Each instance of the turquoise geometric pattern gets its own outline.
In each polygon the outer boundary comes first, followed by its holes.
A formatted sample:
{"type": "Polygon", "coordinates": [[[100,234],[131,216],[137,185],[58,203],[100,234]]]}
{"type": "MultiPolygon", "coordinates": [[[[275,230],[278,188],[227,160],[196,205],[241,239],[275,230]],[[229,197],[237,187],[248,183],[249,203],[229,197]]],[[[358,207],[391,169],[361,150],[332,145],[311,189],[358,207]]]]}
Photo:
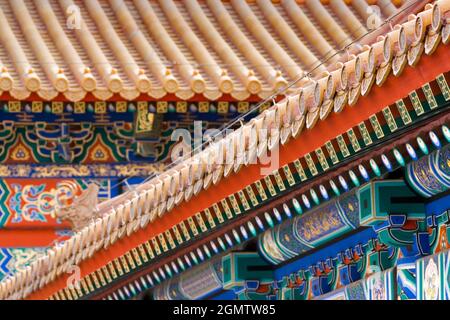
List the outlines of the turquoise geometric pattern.
{"type": "Polygon", "coordinates": [[[7,186],[5,184],[3,180],[0,180],[0,229],[4,226],[10,215],[10,212],[6,204],[6,201],[9,195],[9,190],[7,186]]]}
{"type": "Polygon", "coordinates": [[[416,300],[416,263],[406,264],[397,266],[397,296],[399,300],[416,300]]]}
{"type": "Polygon", "coordinates": [[[15,273],[16,271],[21,270],[27,266],[41,255],[44,254],[47,248],[0,248],[0,280],[7,276],[15,273]]]}

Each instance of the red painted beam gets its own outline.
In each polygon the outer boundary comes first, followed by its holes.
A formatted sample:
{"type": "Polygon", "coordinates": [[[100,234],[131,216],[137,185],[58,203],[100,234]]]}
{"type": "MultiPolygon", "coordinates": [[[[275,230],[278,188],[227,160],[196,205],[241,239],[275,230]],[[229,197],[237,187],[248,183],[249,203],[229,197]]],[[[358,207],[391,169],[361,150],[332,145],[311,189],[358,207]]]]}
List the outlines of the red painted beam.
{"type": "Polygon", "coordinates": [[[54,241],[57,239],[61,240],[69,238],[67,236],[61,237],[56,234],[57,230],[55,229],[36,229],[38,228],[26,229],[22,228],[20,229],[0,229],[0,247],[24,248],[29,247],[45,247],[52,246],[54,241]]]}
{"type": "MultiPolygon", "coordinates": [[[[355,106],[346,108],[339,114],[332,113],[325,121],[319,121],[313,129],[303,131],[298,139],[293,139],[286,145],[280,148],[280,167],[316,149],[327,141],[346,131],[397,100],[406,96],[412,91],[433,80],[440,74],[450,70],[450,52],[446,46],[441,45],[432,56],[423,56],[416,67],[406,67],[401,77],[395,77],[391,75],[381,88],[375,85],[367,97],[361,97],[355,106]]],[[[239,190],[261,178],[260,169],[265,166],[255,164],[243,169],[237,174],[232,175],[225,180],[192,198],[188,203],[184,203],[151,224],[128,237],[119,240],[113,245],[102,251],[95,253],[91,258],[84,261],[79,265],[82,277],[100,268],[110,261],[151,238],[229,195],[239,190]]],[[[66,286],[66,282],[69,275],[62,275],[53,282],[28,296],[28,299],[45,299],[66,286]]]]}

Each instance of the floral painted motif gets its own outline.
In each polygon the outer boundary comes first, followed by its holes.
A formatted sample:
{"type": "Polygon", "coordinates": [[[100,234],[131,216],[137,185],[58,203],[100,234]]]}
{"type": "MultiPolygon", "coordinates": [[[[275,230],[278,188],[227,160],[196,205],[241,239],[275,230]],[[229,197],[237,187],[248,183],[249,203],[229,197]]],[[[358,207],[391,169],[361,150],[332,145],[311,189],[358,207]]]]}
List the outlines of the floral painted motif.
{"type": "Polygon", "coordinates": [[[4,179],[0,181],[0,227],[9,224],[17,224],[44,223],[55,226],[62,223],[53,215],[56,209],[70,205],[74,200],[87,186],[90,182],[95,181],[100,184],[99,200],[109,199],[116,194],[110,181],[106,179],[69,179],[65,180],[55,179],[4,179]]]}
{"type": "Polygon", "coordinates": [[[42,198],[42,208],[48,208],[51,201],[53,200],[50,194],[44,193],[43,192],[45,188],[45,184],[37,185],[30,185],[23,187],[17,184],[12,184],[14,195],[10,198],[9,205],[14,214],[15,214],[12,220],[13,223],[18,223],[24,220],[29,221],[39,221],[46,222],[47,220],[44,215],[47,214],[42,211],[40,209],[41,196],[42,198]]]}
{"type": "Polygon", "coordinates": [[[406,177],[408,182],[414,189],[416,191],[425,197],[429,197],[445,191],[450,188],[450,147],[448,146],[440,150],[436,151],[429,155],[409,164],[407,168],[407,173],[406,177]]]}
{"type": "Polygon", "coordinates": [[[46,184],[39,184],[35,185],[31,184],[23,186],[19,184],[12,184],[13,194],[9,202],[10,207],[14,214],[12,221],[14,223],[25,221],[38,221],[47,222],[47,216],[51,215],[57,207],[63,206],[70,203],[79,192],[81,188],[74,182],[68,181],[64,181],[57,184],[55,188],[51,188],[50,190],[46,190],[46,184]]]}
{"type": "Polygon", "coordinates": [[[439,274],[437,266],[433,259],[429,259],[428,263],[425,269],[424,287],[425,299],[428,300],[436,300],[438,299],[439,287],[439,274]]]}

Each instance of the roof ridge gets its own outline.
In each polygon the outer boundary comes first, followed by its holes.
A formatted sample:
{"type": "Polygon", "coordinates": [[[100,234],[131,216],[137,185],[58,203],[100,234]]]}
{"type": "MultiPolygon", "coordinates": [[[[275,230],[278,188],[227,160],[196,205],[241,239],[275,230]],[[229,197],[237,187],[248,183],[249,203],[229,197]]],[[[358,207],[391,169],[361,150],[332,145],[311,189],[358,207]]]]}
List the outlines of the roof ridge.
{"type": "MultiPolygon", "coordinates": [[[[216,100],[226,94],[239,101],[254,96],[264,98],[296,78],[303,69],[299,66],[309,67],[328,56],[326,49],[338,47],[327,37],[336,33],[340,26],[358,22],[360,30],[368,29],[360,23],[366,14],[361,9],[369,10],[369,4],[355,3],[348,1],[297,1],[291,0],[287,4],[272,0],[268,9],[260,10],[265,4],[258,1],[239,3],[224,1],[208,1],[206,11],[201,3],[187,3],[185,9],[175,12],[159,9],[153,13],[159,18],[164,15],[171,29],[175,30],[174,37],[155,42],[165,50],[155,50],[148,40],[147,33],[151,38],[161,35],[161,30],[153,29],[148,31],[140,10],[135,8],[145,6],[156,8],[153,3],[139,1],[110,0],[110,4],[87,3],[80,1],[66,0],[52,1],[46,0],[35,6],[28,7],[25,1],[10,5],[6,3],[0,5],[0,15],[5,16],[0,23],[5,31],[0,36],[0,95],[4,93],[16,100],[24,100],[36,95],[45,100],[60,99],[76,102],[88,96],[101,100],[122,98],[132,100],[145,96],[157,99],[173,94],[178,98],[186,100],[198,94],[209,100],[216,100]],[[289,23],[299,19],[291,14],[279,14],[279,8],[291,7],[301,12],[312,5],[321,6],[322,12],[330,13],[326,21],[329,28],[316,30],[318,37],[296,37],[297,23],[289,23]],[[199,46],[194,33],[198,29],[198,34],[208,34],[206,47],[199,46]],[[227,40],[235,44],[231,47],[215,45],[221,41],[218,33],[227,33],[227,40]],[[225,19],[216,19],[216,14],[208,16],[211,7],[222,12],[225,19]],[[217,20],[212,33],[205,29],[204,24],[217,20]],[[242,10],[251,15],[257,23],[249,24],[242,10]],[[280,43],[280,49],[266,43],[272,35],[276,38],[270,43],[280,43]],[[193,20],[192,24],[179,25],[179,18],[193,20]],[[29,13],[33,22],[25,25],[23,21],[29,13]],[[280,28],[286,31],[280,36],[272,33],[280,28]],[[320,53],[311,52],[311,47],[321,47],[320,53]],[[238,56],[246,56],[245,60],[236,65],[238,56]],[[112,17],[116,23],[110,24],[105,17],[112,17]],[[233,22],[236,32],[228,32],[233,22]],[[222,51],[233,51],[230,56],[222,51]],[[184,43],[178,49],[176,43],[184,43]],[[177,19],[169,18],[175,14],[177,19]]],[[[389,5],[389,10],[381,10],[381,18],[385,18],[405,0],[386,0],[379,6],[389,5]]],[[[360,33],[340,30],[339,35],[350,43],[360,33]]],[[[323,15],[311,15],[309,22],[323,25],[323,15]]],[[[323,70],[330,66],[319,65],[323,70]]],[[[183,8],[177,5],[173,8],[183,8]]]]}

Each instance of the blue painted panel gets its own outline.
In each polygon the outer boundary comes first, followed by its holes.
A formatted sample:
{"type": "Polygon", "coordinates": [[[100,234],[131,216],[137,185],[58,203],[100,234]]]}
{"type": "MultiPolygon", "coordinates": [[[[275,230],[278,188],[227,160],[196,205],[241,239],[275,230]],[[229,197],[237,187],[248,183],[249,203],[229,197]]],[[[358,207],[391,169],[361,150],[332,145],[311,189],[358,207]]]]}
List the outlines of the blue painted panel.
{"type": "Polygon", "coordinates": [[[337,242],[331,243],[326,247],[315,252],[307,255],[287,264],[277,268],[274,272],[275,279],[279,280],[283,277],[302,269],[307,269],[311,265],[317,263],[317,261],[326,260],[327,258],[336,256],[340,252],[354,246],[359,243],[367,243],[369,239],[376,238],[376,234],[372,228],[368,228],[359,232],[337,242]]]}

